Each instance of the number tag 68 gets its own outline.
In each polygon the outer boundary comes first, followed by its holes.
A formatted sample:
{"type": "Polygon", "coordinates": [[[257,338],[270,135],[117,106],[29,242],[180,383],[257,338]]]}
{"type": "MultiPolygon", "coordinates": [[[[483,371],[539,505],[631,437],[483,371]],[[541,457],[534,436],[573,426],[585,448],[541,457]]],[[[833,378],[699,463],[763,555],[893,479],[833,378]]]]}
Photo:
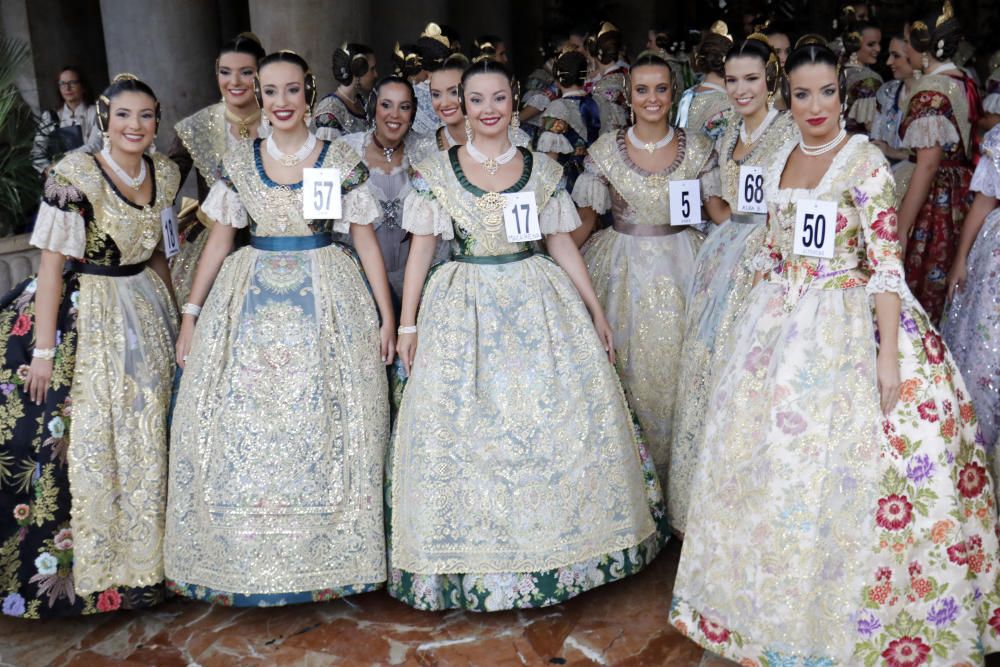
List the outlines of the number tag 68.
{"type": "Polygon", "coordinates": [[[806,199],[797,201],[796,208],[793,252],[798,255],[827,259],[834,257],[837,216],[837,202],[806,199]]]}
{"type": "Polygon", "coordinates": [[[767,208],[764,198],[764,171],[762,167],[756,166],[741,166],[739,174],[739,187],[737,211],[743,213],[767,213],[767,208]]]}
{"type": "Polygon", "coordinates": [[[341,203],[341,182],[339,169],[331,168],[304,168],[303,173],[303,218],[307,220],[325,220],[338,219],[342,218],[341,203]]]}

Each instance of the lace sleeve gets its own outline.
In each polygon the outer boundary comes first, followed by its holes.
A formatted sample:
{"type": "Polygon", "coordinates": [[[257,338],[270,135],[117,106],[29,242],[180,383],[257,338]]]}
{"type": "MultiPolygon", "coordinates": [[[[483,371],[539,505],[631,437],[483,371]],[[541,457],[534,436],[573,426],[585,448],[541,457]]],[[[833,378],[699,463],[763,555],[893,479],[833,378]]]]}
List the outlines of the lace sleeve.
{"type": "Polygon", "coordinates": [[[417,235],[434,235],[439,236],[444,240],[451,240],[454,236],[454,232],[451,217],[435,198],[428,184],[419,173],[415,173],[412,182],[413,189],[406,197],[403,202],[402,225],[403,229],[417,235]]]}
{"type": "Polygon", "coordinates": [[[248,223],[247,213],[238,194],[226,177],[222,177],[212,186],[205,200],[201,205],[202,212],[212,220],[224,225],[239,229],[246,227],[248,223]]]}
{"type": "Polygon", "coordinates": [[[582,208],[587,207],[592,208],[599,216],[605,213],[612,207],[608,181],[594,161],[588,156],[584,161],[584,171],[576,180],[572,194],[572,198],[576,205],[582,208]]]}
{"type": "Polygon", "coordinates": [[[925,90],[918,93],[911,98],[902,134],[901,147],[910,149],[929,148],[937,145],[944,146],[960,142],[959,130],[949,118],[952,108],[950,99],[943,93],[925,90]]]}
{"type": "Polygon", "coordinates": [[[31,245],[70,257],[81,258],[85,255],[86,235],[85,215],[89,206],[84,194],[61,175],[52,170],[46,180],[41,204],[36,217],[35,226],[30,241],[31,245]]]}
{"type": "Polygon", "coordinates": [[[578,213],[572,199],[567,191],[559,188],[552,196],[539,213],[539,229],[545,235],[571,232],[579,227],[581,223],[578,213]]]}

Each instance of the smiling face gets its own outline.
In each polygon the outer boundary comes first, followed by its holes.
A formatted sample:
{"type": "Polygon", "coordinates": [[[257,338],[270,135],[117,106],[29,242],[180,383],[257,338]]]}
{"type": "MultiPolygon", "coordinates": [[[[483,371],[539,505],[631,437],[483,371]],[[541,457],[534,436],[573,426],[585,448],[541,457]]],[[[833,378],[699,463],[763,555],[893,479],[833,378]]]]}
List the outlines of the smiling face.
{"type": "Polygon", "coordinates": [[[464,121],[464,117],[461,111],[459,88],[461,77],[461,71],[454,69],[442,69],[430,74],[429,85],[433,110],[439,117],[445,125],[454,126],[464,121]]]}
{"type": "Polygon", "coordinates": [[[154,140],[156,133],[156,101],[146,93],[129,91],[120,93],[110,100],[110,110],[107,132],[113,150],[128,154],[140,154],[146,150],[154,140]]]}
{"type": "Polygon", "coordinates": [[[511,119],[513,108],[513,96],[510,82],[505,75],[498,73],[481,73],[469,77],[466,81],[464,93],[467,116],[476,135],[484,137],[495,137],[506,133],[511,119]]]}
{"type": "Polygon", "coordinates": [[[671,73],[668,67],[657,65],[642,65],[631,70],[630,102],[638,120],[653,124],[659,124],[669,112],[672,101],[671,73]]]}
{"type": "Polygon", "coordinates": [[[913,68],[909,61],[907,52],[908,50],[905,40],[895,38],[890,41],[887,59],[887,64],[893,75],[894,79],[899,80],[904,80],[910,78],[913,73],[913,68]]]}
{"type": "Polygon", "coordinates": [[[289,131],[303,122],[303,117],[307,110],[307,102],[305,96],[304,73],[300,67],[293,63],[279,61],[267,65],[259,72],[263,103],[263,110],[273,127],[277,130],[289,131]]]}
{"type": "Polygon", "coordinates": [[[790,104],[790,111],[804,139],[811,145],[823,144],[832,139],[840,131],[840,119],[841,101],[838,88],[837,72],[832,65],[817,63],[802,65],[788,74],[791,97],[790,104]]]}
{"type": "Polygon", "coordinates": [[[381,86],[376,103],[375,116],[375,124],[377,132],[384,145],[397,145],[407,133],[411,126],[415,108],[414,101],[408,88],[400,83],[386,83],[381,86]]]}
{"type": "Polygon", "coordinates": [[[730,57],[725,64],[725,80],[726,90],[735,110],[743,116],[751,116],[757,112],[766,105],[768,92],[766,80],[765,65],[760,59],[752,56],[730,57]]]}
{"type": "Polygon", "coordinates": [[[257,71],[256,58],[250,54],[234,52],[229,52],[221,55],[218,60],[217,69],[217,80],[218,86],[227,105],[236,109],[243,109],[250,108],[255,105],[253,94],[253,78],[257,71]]]}
{"type": "Polygon", "coordinates": [[[870,66],[875,64],[881,51],[881,32],[878,28],[870,27],[864,29],[861,33],[862,42],[858,54],[858,61],[864,65],[870,66]]]}

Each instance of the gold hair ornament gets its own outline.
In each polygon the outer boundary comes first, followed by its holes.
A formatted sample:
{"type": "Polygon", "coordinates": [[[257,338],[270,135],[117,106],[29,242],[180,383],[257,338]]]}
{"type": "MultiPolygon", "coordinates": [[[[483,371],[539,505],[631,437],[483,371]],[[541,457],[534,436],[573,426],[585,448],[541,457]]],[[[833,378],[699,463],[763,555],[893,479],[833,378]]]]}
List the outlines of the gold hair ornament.
{"type": "Polygon", "coordinates": [[[942,9],[942,14],[936,19],[935,28],[940,27],[944,23],[954,18],[954,12],[951,0],[945,0],[942,9]]]}
{"type": "Polygon", "coordinates": [[[604,35],[608,33],[615,32],[620,32],[616,26],[610,22],[605,21],[601,23],[600,28],[598,32],[597,37],[599,39],[604,35]]]}
{"type": "Polygon", "coordinates": [[[733,39],[729,32],[728,27],[724,20],[716,20],[710,28],[710,32],[727,38],[731,43],[733,39]]]}
{"type": "Polygon", "coordinates": [[[439,25],[433,22],[427,24],[421,36],[435,40],[450,49],[451,47],[450,40],[445,36],[443,34],[439,25]]]}

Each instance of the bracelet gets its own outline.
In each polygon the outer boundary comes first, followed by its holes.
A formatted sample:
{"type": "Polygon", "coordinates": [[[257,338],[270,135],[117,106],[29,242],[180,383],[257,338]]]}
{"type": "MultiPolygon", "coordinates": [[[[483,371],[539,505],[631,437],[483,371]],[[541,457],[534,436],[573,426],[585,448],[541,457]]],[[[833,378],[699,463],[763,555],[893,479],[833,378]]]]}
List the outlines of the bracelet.
{"type": "Polygon", "coordinates": [[[181,310],[181,313],[187,315],[191,315],[195,317],[199,316],[202,310],[202,307],[192,303],[185,303],[181,310]]]}
{"type": "Polygon", "coordinates": [[[37,348],[37,347],[33,349],[32,356],[34,358],[49,360],[55,359],[56,354],[56,347],[48,348],[37,348]]]}
{"type": "Polygon", "coordinates": [[[417,326],[413,325],[414,326],[400,326],[397,331],[397,335],[408,334],[413,334],[417,333],[417,326]]]}

